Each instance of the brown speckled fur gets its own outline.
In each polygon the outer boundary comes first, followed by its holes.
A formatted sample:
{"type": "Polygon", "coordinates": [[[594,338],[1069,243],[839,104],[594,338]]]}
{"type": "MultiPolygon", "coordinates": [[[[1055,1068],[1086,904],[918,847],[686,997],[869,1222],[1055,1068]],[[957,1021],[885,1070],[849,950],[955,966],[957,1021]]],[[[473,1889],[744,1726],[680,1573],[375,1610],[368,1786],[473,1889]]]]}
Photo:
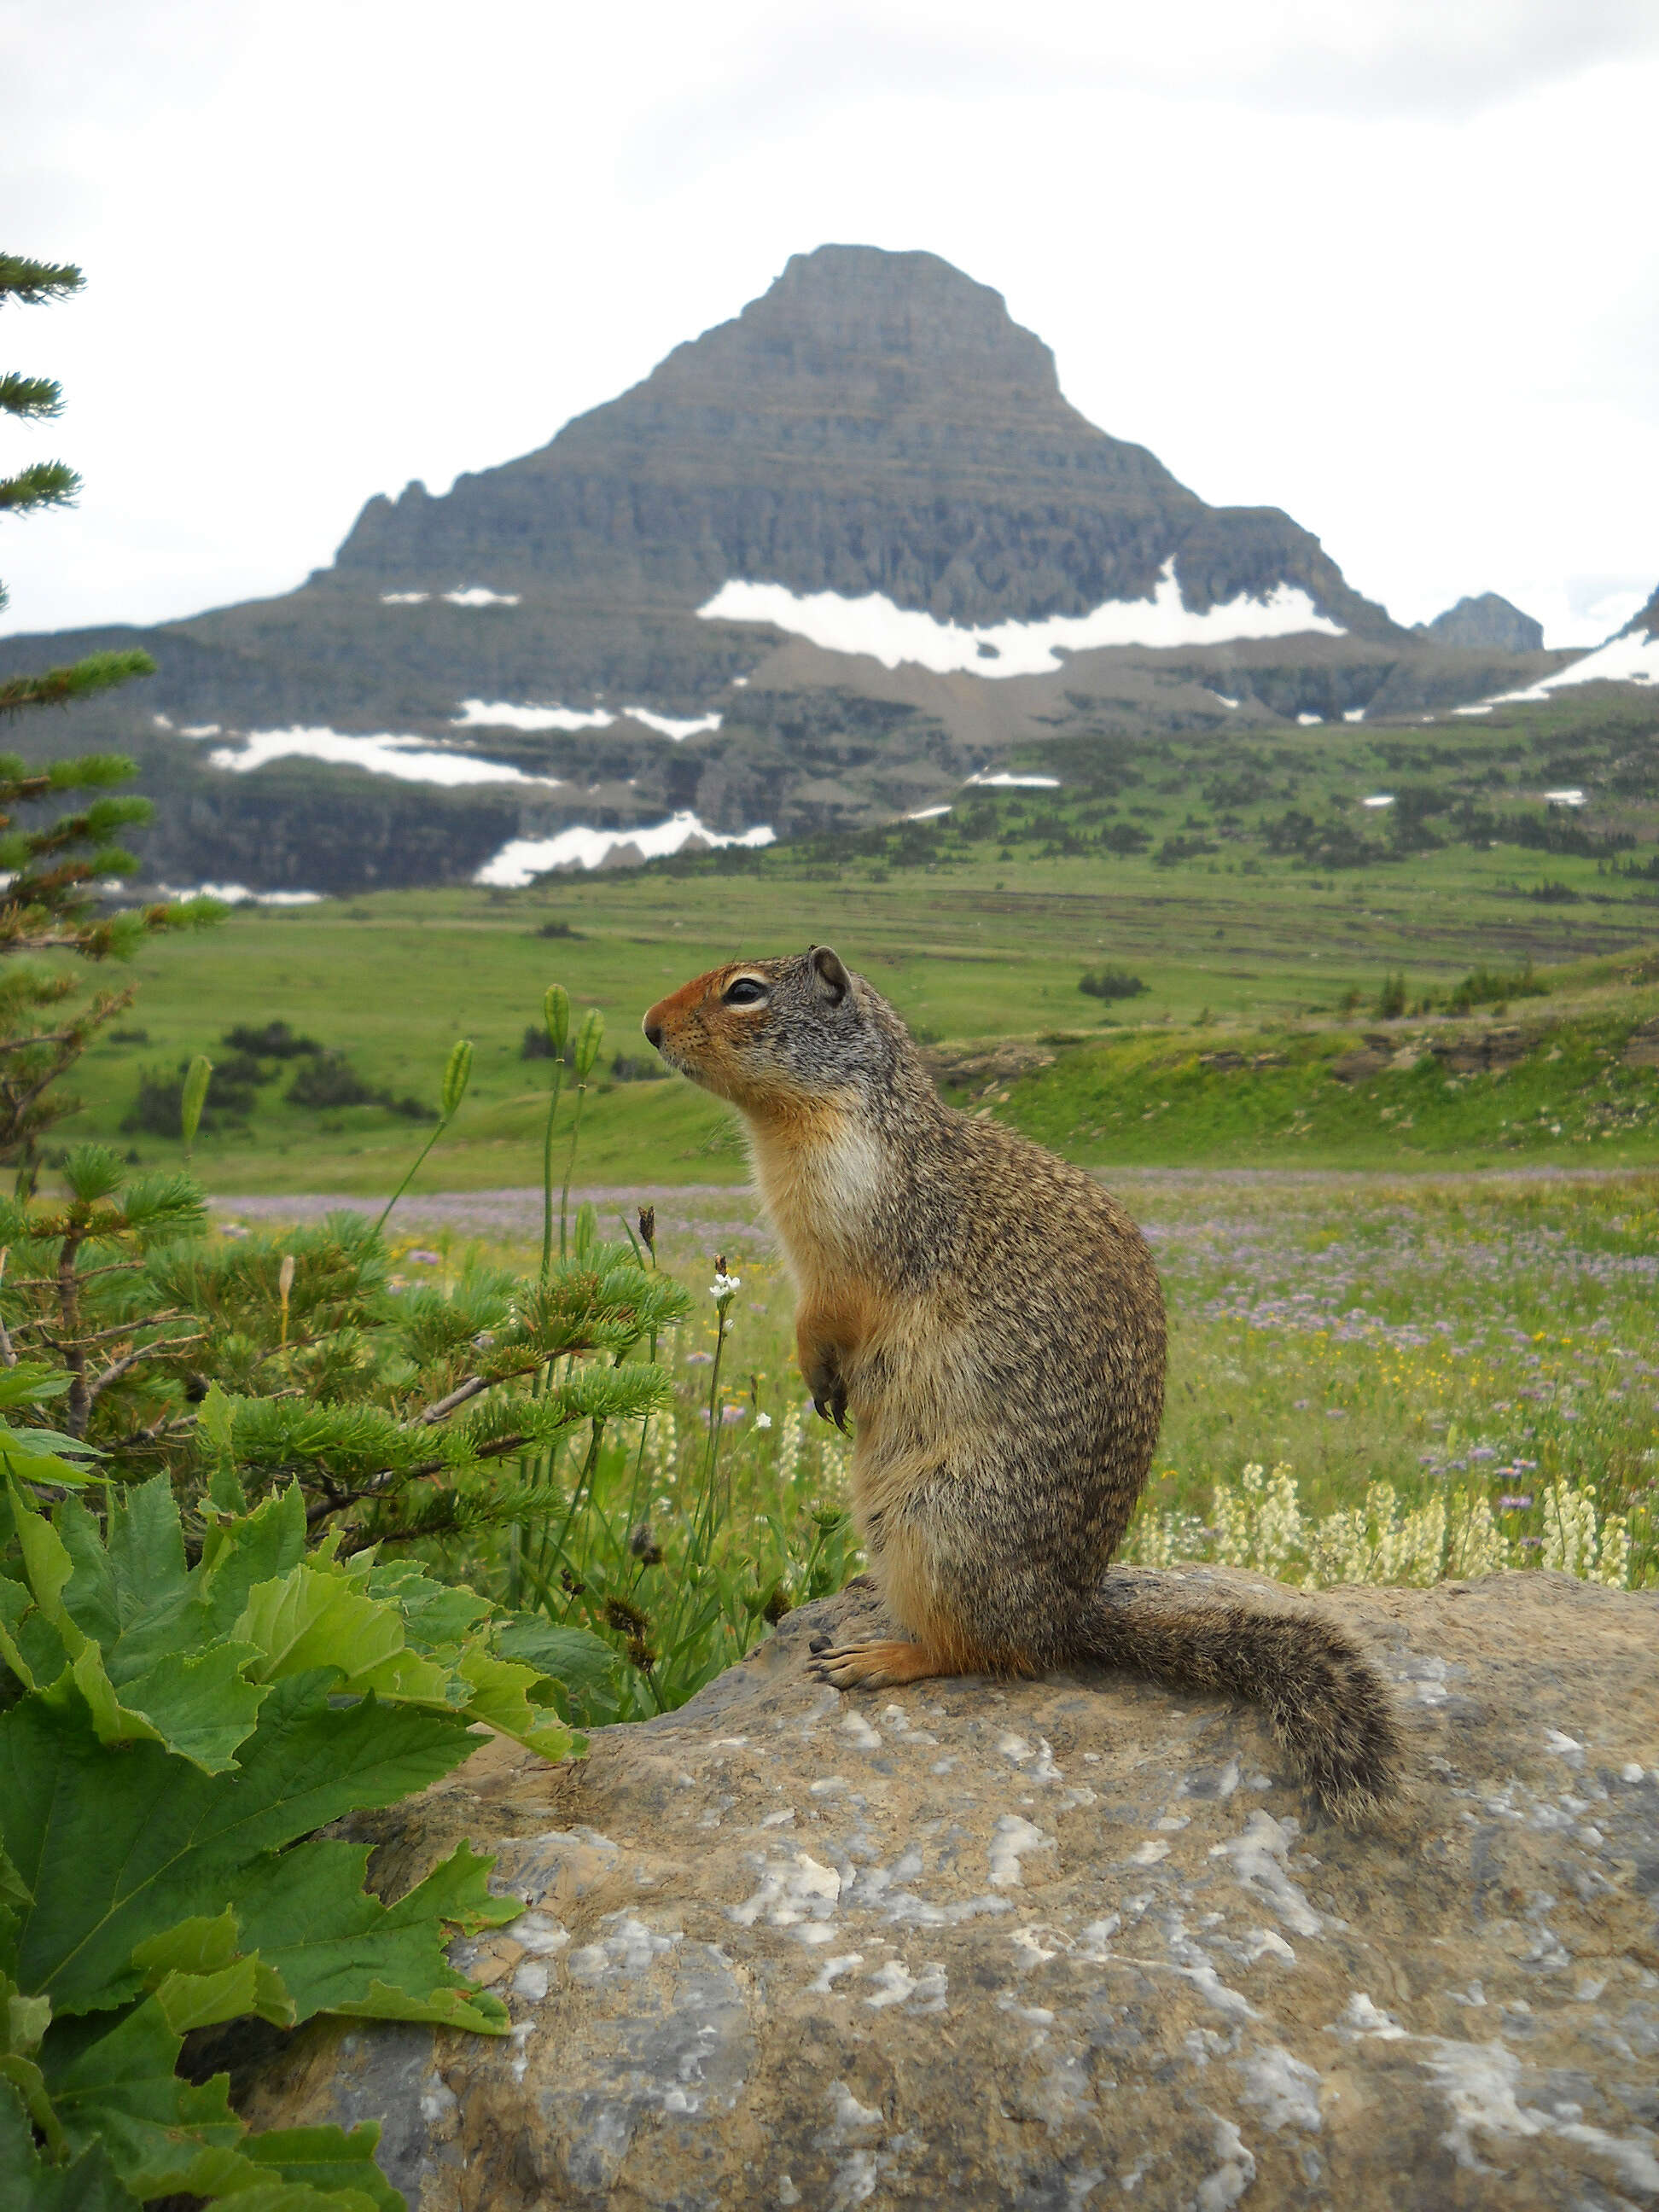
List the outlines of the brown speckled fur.
{"type": "Polygon", "coordinates": [[[1081,1658],[1257,1700],[1328,1813],[1351,1818],[1393,1793],[1399,1753],[1383,1686],[1350,1639],[1316,1613],[1196,1605],[1143,1571],[1106,1572],[1145,1482],[1162,1419],[1165,1346],[1164,1307],[1152,1255],[1133,1223],[1091,1176],[991,1120],[974,1120],[943,1105],[894,1009],[825,948],[799,957],[733,963],[698,977],[649,1010],[643,1027],[669,1064],[740,1109],[749,1130],[759,1193],[781,1241],[796,1288],[799,1368],[823,1413],[854,1418],[854,1511],[887,1609],[910,1638],[823,1650],[816,1661],[823,1678],[846,1689],[969,1671],[1031,1675],[1081,1658]]]}

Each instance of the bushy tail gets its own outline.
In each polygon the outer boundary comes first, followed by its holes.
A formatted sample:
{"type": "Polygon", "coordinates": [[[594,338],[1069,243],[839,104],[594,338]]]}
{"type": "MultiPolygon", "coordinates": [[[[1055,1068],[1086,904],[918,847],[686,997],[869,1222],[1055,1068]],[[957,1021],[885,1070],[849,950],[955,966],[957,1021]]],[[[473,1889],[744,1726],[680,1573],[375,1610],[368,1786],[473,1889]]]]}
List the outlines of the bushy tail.
{"type": "Polygon", "coordinates": [[[1182,1584],[1146,1571],[1116,1569],[1108,1575],[1095,1596],[1078,1654],[1172,1686],[1219,1691],[1257,1704],[1328,1815],[1352,1822],[1393,1796],[1398,1787],[1402,1756],[1386,1688],[1374,1668],[1341,1629],[1313,1611],[1262,1611],[1232,1600],[1207,1601],[1182,1584]]]}

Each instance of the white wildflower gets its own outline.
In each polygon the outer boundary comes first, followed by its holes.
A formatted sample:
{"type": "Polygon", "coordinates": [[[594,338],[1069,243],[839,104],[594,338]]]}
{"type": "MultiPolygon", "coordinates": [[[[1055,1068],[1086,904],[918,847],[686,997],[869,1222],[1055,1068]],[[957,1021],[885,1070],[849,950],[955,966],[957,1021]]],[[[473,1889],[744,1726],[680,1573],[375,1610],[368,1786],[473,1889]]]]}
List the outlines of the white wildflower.
{"type": "Polygon", "coordinates": [[[1454,1493],[1446,1571],[1452,1577],[1471,1579],[1503,1571],[1511,1564],[1510,1545],[1496,1522],[1486,1494],[1478,1492],[1472,1496],[1461,1487],[1454,1493]]]}
{"type": "Polygon", "coordinates": [[[769,1430],[773,1425],[770,1415],[764,1413],[758,1413],[756,1418],[755,1425],[757,1430],[769,1430]]]}
{"type": "Polygon", "coordinates": [[[1598,1558],[1597,1517],[1593,1498],[1587,1490],[1557,1479],[1547,1492],[1541,1565],[1547,1569],[1560,1570],[1583,1578],[1591,1578],[1598,1558]]]}
{"type": "Polygon", "coordinates": [[[781,1486],[792,1485],[795,1479],[800,1459],[803,1442],[804,1409],[799,1406],[792,1406],[786,1414],[780,1437],[777,1461],[777,1477],[781,1486]]]}
{"type": "Polygon", "coordinates": [[[1609,1515],[1603,1524],[1600,1562],[1592,1578],[1608,1586],[1620,1588],[1627,1587],[1630,1565],[1630,1548],[1627,1523],[1625,1516],[1609,1515]]]}
{"type": "Polygon", "coordinates": [[[717,1272],[709,1288],[709,1296],[718,1302],[733,1297],[741,1286],[742,1277],[717,1272]]]}

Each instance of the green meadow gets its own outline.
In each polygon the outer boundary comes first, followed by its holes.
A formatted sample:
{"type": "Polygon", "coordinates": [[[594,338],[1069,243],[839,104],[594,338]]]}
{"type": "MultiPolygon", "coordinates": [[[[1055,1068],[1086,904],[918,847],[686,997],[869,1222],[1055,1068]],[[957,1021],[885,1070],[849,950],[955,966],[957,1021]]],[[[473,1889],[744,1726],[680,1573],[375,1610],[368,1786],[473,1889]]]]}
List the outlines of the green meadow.
{"type": "Polygon", "coordinates": [[[1607,1165],[1655,1158],[1656,1070],[1625,1063],[1630,1033],[1659,1011],[1659,709],[1613,696],[1407,729],[1208,730],[1142,743],[1105,731],[1033,748],[1017,772],[1055,780],[1037,788],[968,789],[949,815],[879,830],[545,880],[521,892],[459,888],[238,912],[207,938],[154,941],[136,963],[137,1005],[89,1053],[76,1079],[87,1106],[72,1131],[123,1139],[148,1160],[177,1154],[164,1113],[131,1127],[142,1078],[162,1084],[198,1051],[221,1063],[197,1165],[220,1192],[381,1191],[395,1182],[450,1043],[470,1036],[477,1049],[472,1094],[426,1182],[461,1190],[537,1181],[547,1065],[520,1054],[550,981],[605,1015],[605,1111],[592,1114],[584,1159],[595,1180],[692,1182],[738,1179],[743,1160],[725,1114],[678,1083],[647,1080],[640,1017],[654,998],[719,961],[830,942],[894,1001],[923,1041],[940,1049],[951,1097],[1006,1117],[1091,1164],[1465,1166],[1594,1155],[1607,1165]],[[367,1103],[289,1102],[296,1061],[228,1066],[230,1031],[278,1021],[342,1059],[367,1103]],[[1431,1046],[1505,1023],[1524,1030],[1527,1050],[1498,1073],[1458,1073],[1431,1046]],[[1000,1084],[950,1075],[973,1041],[1015,1040],[1024,1062],[1000,1084]],[[1376,1080],[1345,1082],[1330,1072],[1370,1034],[1391,1063],[1376,1080]],[[1102,999],[1079,988],[1104,968],[1134,983],[1133,996],[1102,999]]]}

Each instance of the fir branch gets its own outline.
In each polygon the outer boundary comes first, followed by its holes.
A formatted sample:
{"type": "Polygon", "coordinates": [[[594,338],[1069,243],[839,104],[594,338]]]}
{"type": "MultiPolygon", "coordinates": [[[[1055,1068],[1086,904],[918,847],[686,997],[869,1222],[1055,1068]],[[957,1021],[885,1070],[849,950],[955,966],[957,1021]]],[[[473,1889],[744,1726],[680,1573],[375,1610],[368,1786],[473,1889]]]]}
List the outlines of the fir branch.
{"type": "Polygon", "coordinates": [[[165,1353],[179,1351],[206,1340],[206,1331],[198,1331],[190,1335],[159,1340],[137,1348],[112,1364],[94,1380],[87,1389],[86,1398],[88,1409],[104,1390],[145,1359],[165,1353]]]}
{"type": "Polygon", "coordinates": [[[82,487],[82,479],[76,471],[58,460],[32,463],[12,477],[0,477],[0,510],[25,509],[72,504],[82,487]]]}
{"type": "Polygon", "coordinates": [[[55,379],[30,377],[14,372],[0,373],[0,410],[27,419],[46,419],[58,416],[63,410],[62,387],[55,379]]]}
{"type": "MultiPolygon", "coordinates": [[[[64,705],[111,689],[132,678],[155,674],[156,665],[148,652],[132,649],[96,653],[72,664],[46,671],[39,676],[12,678],[0,685],[0,713],[37,705],[64,705]]],[[[40,791],[72,787],[52,778],[30,778],[40,791]]],[[[37,795],[34,789],[24,789],[14,793],[0,793],[0,799],[9,804],[14,797],[29,798],[37,795]]],[[[66,768],[98,768],[104,764],[96,760],[64,764],[66,768]]],[[[116,775],[88,775],[87,782],[116,781],[116,775]]],[[[131,763],[120,762],[118,773],[123,776],[135,772],[131,763]]]]}
{"type": "Polygon", "coordinates": [[[9,297],[17,304],[27,306],[46,304],[72,295],[83,288],[84,277],[79,265],[36,261],[27,257],[0,253],[0,301],[9,297]]]}

